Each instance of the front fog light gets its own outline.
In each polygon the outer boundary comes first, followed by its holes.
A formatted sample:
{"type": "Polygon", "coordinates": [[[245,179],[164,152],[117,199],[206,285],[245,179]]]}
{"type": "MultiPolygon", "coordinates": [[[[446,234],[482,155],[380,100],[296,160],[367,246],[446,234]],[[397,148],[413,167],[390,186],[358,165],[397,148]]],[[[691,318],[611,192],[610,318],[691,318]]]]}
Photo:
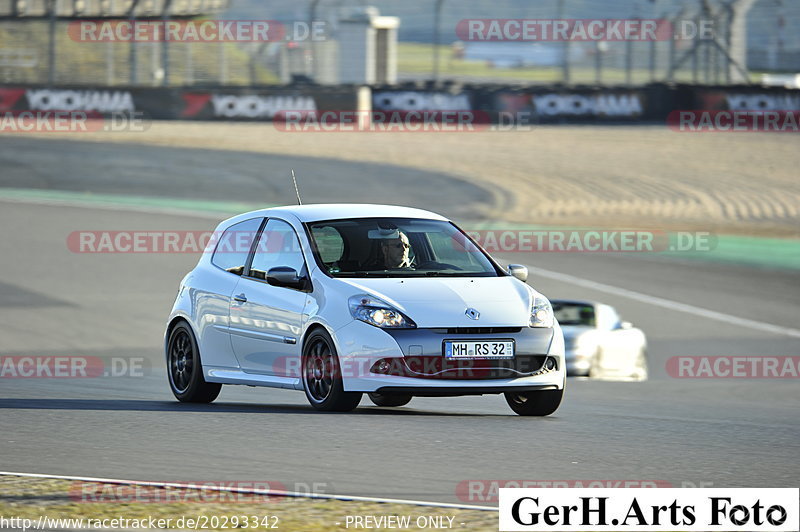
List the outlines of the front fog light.
{"type": "Polygon", "coordinates": [[[556,363],[554,359],[550,357],[546,358],[545,367],[548,370],[552,370],[556,368],[556,363]]]}
{"type": "Polygon", "coordinates": [[[391,365],[387,359],[381,359],[373,365],[370,371],[373,373],[384,374],[388,374],[391,365]]]}

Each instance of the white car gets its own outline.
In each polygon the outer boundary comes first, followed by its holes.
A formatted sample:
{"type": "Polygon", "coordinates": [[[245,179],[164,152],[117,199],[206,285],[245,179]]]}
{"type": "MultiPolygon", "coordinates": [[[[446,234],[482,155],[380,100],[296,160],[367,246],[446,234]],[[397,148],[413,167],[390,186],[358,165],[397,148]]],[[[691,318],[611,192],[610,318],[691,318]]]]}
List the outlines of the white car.
{"type": "Polygon", "coordinates": [[[170,387],[178,400],[185,402],[212,402],[224,384],[259,386],[303,390],[312,406],[321,411],[349,411],[356,407],[365,392],[377,406],[403,406],[414,396],[453,396],[503,393],[516,414],[539,416],[553,414],[561,403],[566,378],[563,337],[548,300],[525,283],[527,268],[512,264],[505,270],[449,220],[432,212],[396,206],[352,204],[321,204],[266,209],[243,214],[222,222],[196,267],[182,281],[166,327],[165,350],[170,387]]]}
{"type": "Polygon", "coordinates": [[[647,344],[645,333],[628,322],[622,320],[614,308],[606,304],[583,300],[552,300],[552,306],[557,320],[563,328],[566,349],[565,354],[568,375],[623,379],[641,381],[648,379],[647,344]]]}

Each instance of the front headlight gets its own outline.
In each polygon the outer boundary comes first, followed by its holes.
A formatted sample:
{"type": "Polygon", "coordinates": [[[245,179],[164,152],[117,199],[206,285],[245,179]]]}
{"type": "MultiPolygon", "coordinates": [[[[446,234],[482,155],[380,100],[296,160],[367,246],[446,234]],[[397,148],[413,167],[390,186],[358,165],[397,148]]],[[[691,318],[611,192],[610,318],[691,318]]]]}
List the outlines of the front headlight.
{"type": "Polygon", "coordinates": [[[534,299],[531,309],[529,324],[530,327],[545,328],[552,328],[554,325],[554,314],[550,302],[544,296],[536,295],[534,299]]]}
{"type": "Polygon", "coordinates": [[[409,318],[397,309],[385,302],[372,296],[366,295],[358,295],[349,298],[349,305],[352,316],[356,319],[377,327],[384,328],[415,328],[416,324],[409,318]]]}

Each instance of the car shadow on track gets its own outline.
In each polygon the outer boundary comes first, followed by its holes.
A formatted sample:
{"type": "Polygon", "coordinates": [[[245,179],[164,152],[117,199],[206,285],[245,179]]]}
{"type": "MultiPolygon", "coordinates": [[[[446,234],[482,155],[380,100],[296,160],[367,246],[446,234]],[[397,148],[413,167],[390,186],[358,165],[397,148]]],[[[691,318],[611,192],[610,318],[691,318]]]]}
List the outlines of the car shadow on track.
{"type": "Polygon", "coordinates": [[[188,412],[209,413],[228,413],[304,414],[327,415],[345,414],[350,415],[393,415],[416,416],[463,416],[478,417],[495,416],[491,414],[476,414],[439,411],[435,412],[406,409],[372,407],[364,405],[351,412],[342,413],[330,412],[320,412],[307,405],[275,405],[248,403],[231,403],[197,404],[162,401],[115,399],[76,399],[0,398],[0,409],[98,411],[188,412]]]}

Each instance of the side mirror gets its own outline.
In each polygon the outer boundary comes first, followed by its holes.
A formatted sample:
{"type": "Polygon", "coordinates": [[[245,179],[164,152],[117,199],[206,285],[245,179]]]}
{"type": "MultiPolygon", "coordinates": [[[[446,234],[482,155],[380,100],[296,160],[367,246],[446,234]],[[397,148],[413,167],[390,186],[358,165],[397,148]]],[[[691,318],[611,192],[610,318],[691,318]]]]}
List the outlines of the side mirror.
{"type": "Polygon", "coordinates": [[[266,280],[270,285],[295,289],[304,289],[308,280],[304,277],[300,277],[297,271],[292,268],[282,266],[271,268],[267,273],[266,280]]]}
{"type": "Polygon", "coordinates": [[[517,264],[508,264],[508,273],[514,277],[526,283],[528,276],[528,271],[527,267],[517,264]]]}
{"type": "Polygon", "coordinates": [[[620,324],[620,328],[625,330],[634,328],[633,327],[633,325],[631,322],[627,321],[622,321],[620,324]]]}

